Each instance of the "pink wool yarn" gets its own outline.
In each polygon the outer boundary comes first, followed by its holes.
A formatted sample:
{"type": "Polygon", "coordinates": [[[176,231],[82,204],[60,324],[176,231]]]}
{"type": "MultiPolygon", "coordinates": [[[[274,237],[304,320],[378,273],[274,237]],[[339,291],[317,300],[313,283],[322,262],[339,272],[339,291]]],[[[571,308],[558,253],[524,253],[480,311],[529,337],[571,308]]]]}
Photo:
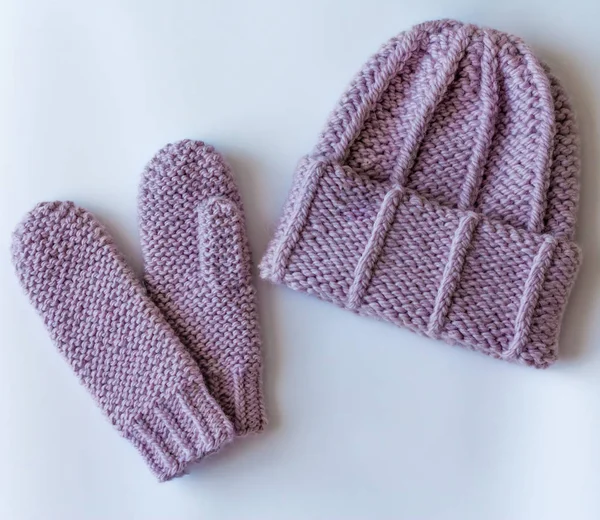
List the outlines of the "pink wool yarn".
{"type": "Polygon", "coordinates": [[[234,424],[237,435],[262,431],[267,423],[262,392],[260,339],[255,292],[251,275],[251,261],[241,200],[229,167],[214,148],[199,141],[185,140],[167,146],[158,152],[148,165],[142,179],[139,202],[140,229],[145,266],[144,280],[149,295],[198,363],[211,393],[234,424]]]}
{"type": "Polygon", "coordinates": [[[26,217],[14,234],[12,252],[17,274],[33,305],[41,315],[58,349],[116,428],[135,445],[159,480],[166,480],[182,474],[189,464],[218,449],[233,438],[233,426],[206,388],[198,365],[167,323],[158,308],[153,304],[116,248],[111,237],[93,215],[69,202],[40,203],[26,217]]]}
{"type": "Polygon", "coordinates": [[[69,202],[43,203],[30,212],[13,235],[13,259],[19,279],[30,299],[42,317],[56,345],[114,425],[134,444],[161,481],[183,474],[189,464],[216,450],[237,435],[262,431],[267,423],[262,392],[260,338],[248,243],[240,197],[228,166],[215,150],[201,142],[185,140],[165,147],[151,160],[143,176],[140,192],[140,223],[145,266],[145,289],[135,278],[104,228],[90,213],[69,202]]]}
{"type": "Polygon", "coordinates": [[[363,315],[379,318],[430,336],[500,358],[543,368],[557,360],[560,323],[580,261],[580,251],[573,241],[579,190],[578,140],[571,106],[558,80],[541,64],[521,39],[500,32],[450,20],[424,23],[390,40],[360,71],[334,110],[313,152],[300,162],[278,229],[260,266],[263,278],[312,294],[363,315]]]}

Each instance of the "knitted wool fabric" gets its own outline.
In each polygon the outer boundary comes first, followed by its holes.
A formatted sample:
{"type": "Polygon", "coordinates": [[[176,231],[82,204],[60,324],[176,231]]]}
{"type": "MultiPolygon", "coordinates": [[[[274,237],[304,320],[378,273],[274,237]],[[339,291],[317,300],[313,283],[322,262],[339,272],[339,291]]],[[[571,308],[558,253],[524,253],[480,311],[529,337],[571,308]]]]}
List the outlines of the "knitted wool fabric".
{"type": "Polygon", "coordinates": [[[160,480],[167,480],[184,472],[188,464],[217,449],[233,437],[233,427],[205,387],[199,368],[136,280],[103,227],[91,214],[69,202],[41,203],[30,212],[15,232],[13,242],[13,258],[18,276],[31,301],[42,317],[59,350],[117,429],[135,445],[160,480]]]}
{"type": "Polygon", "coordinates": [[[142,248],[145,264],[145,282],[149,295],[199,364],[211,393],[234,424],[236,435],[264,430],[266,420],[262,394],[260,338],[254,289],[251,276],[251,262],[241,201],[229,167],[213,148],[197,141],[186,140],[163,147],[149,163],[143,175],[139,203],[142,248]]]}
{"type": "Polygon", "coordinates": [[[580,261],[580,252],[573,240],[579,189],[578,141],[571,107],[562,87],[519,38],[488,29],[448,20],[424,23],[390,40],[363,68],[340,101],[312,153],[300,163],[279,226],[260,267],[263,278],[315,295],[366,316],[373,316],[447,342],[471,348],[499,358],[544,368],[555,361],[561,319],[580,261]]]}

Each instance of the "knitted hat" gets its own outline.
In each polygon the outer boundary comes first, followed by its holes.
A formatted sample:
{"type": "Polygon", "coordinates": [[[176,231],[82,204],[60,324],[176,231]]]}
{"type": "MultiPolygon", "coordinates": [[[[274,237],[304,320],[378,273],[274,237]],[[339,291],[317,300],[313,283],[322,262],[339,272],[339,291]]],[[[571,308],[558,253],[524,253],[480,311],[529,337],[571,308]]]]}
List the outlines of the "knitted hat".
{"type": "Polygon", "coordinates": [[[390,40],[362,69],[334,110],[313,152],[300,162],[278,229],[261,264],[262,277],[314,295],[364,315],[376,317],[433,337],[497,357],[543,368],[555,361],[561,319],[580,261],[580,251],[573,241],[579,188],[578,141],[571,107],[560,84],[519,38],[496,31],[448,20],[424,23],[390,40]]]}

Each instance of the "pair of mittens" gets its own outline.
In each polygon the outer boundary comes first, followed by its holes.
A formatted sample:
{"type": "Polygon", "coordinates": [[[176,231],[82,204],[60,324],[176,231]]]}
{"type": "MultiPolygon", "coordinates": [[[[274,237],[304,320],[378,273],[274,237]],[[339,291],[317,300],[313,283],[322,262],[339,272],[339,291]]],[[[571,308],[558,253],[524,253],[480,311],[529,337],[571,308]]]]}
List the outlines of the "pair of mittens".
{"type": "Polygon", "coordinates": [[[189,464],[220,448],[236,435],[262,431],[266,423],[261,384],[260,339],[249,252],[240,198],[229,168],[217,152],[200,142],[186,140],[161,149],[144,171],[140,194],[140,220],[145,269],[144,286],[137,280],[104,227],[90,213],[70,202],[39,203],[25,218],[14,233],[12,251],[17,275],[32,303],[42,317],[59,350],[113,424],[138,449],[160,481],[183,474],[189,464]]]}

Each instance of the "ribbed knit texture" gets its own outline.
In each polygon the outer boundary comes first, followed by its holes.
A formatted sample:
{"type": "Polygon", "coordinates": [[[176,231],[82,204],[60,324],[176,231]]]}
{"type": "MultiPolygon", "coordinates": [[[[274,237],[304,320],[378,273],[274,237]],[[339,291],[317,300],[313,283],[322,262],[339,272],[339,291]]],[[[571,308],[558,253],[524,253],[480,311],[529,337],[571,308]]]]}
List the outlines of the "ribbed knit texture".
{"type": "Polygon", "coordinates": [[[412,330],[500,358],[540,367],[549,366],[557,357],[560,322],[580,261],[579,248],[572,242],[579,194],[579,149],[572,108],[559,82],[520,39],[494,30],[448,20],[424,23],[390,40],[365,65],[335,108],[313,152],[300,162],[279,226],[261,264],[262,277],[320,297],[361,314],[387,320],[412,330]]]}
{"type": "Polygon", "coordinates": [[[17,274],[32,303],[43,318],[53,340],[69,364],[116,428],[135,445],[160,480],[166,480],[183,473],[189,464],[216,450],[234,437],[233,426],[205,387],[202,375],[196,362],[174,333],[126,264],[105,229],[90,213],[69,202],[40,203],[29,213],[14,234],[12,253],[17,274]]]}
{"type": "Polygon", "coordinates": [[[144,280],[149,295],[199,364],[211,393],[234,424],[236,435],[262,431],[266,421],[262,392],[260,340],[255,291],[251,275],[251,262],[241,201],[229,167],[215,149],[201,142],[186,140],[165,147],[151,160],[144,173],[140,190],[139,211],[145,270],[144,280]]]}

